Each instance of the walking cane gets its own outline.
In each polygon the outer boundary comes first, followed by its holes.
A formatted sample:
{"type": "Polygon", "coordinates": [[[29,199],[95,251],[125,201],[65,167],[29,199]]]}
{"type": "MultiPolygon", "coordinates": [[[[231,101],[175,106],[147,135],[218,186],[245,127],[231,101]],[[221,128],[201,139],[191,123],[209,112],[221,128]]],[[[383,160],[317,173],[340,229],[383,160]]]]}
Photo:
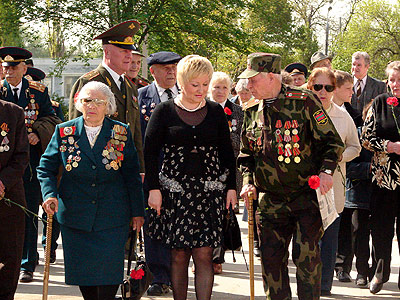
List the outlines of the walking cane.
{"type": "MultiPolygon", "coordinates": [[[[53,215],[51,215],[47,214],[47,221],[46,236],[45,257],[44,277],[43,282],[43,293],[42,300],[47,300],[48,296],[48,284],[49,280],[50,262],[51,245],[52,235],[52,229],[53,215]]],[[[54,202],[49,205],[51,209],[54,213],[55,207],[54,202]]]]}
{"type": "Polygon", "coordinates": [[[253,208],[253,204],[254,196],[253,192],[249,192],[248,195],[248,228],[249,250],[249,256],[250,288],[250,300],[254,300],[255,299],[254,288],[254,227],[253,208]]]}

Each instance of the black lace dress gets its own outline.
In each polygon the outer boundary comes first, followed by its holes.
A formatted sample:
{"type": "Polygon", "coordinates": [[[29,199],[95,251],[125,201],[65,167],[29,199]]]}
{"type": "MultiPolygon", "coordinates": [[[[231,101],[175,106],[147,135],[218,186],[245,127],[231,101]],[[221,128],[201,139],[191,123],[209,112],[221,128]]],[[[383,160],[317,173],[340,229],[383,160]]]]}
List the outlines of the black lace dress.
{"type": "Polygon", "coordinates": [[[223,109],[219,104],[207,101],[206,106],[194,112],[188,112],[181,109],[171,100],[158,105],[152,115],[147,128],[145,138],[145,153],[146,181],[149,190],[160,189],[162,194],[162,204],[161,215],[157,216],[156,211],[152,210],[149,217],[149,235],[154,239],[160,240],[166,245],[172,248],[216,247],[221,244],[223,211],[226,199],[226,190],[235,188],[235,161],[231,144],[229,130],[223,109]],[[159,151],[163,152],[162,166],[159,172],[159,151]]]}

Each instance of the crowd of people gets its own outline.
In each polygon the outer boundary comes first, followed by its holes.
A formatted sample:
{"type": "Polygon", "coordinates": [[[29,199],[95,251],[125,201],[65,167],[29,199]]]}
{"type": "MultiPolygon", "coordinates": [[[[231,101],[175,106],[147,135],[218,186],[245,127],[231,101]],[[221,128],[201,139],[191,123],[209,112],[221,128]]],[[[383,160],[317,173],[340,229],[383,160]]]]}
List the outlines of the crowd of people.
{"type": "Polygon", "coordinates": [[[378,293],[389,278],[393,233],[399,234],[400,135],[398,98],[400,94],[400,61],[388,63],[386,83],[369,76],[370,56],[365,52],[353,53],[351,74],[332,68],[332,58],[318,51],[311,57],[310,72],[304,63],[295,62],[282,69],[280,54],[253,53],[248,56],[247,66],[234,83],[227,73],[215,71],[209,59],[198,55],[181,56],[169,51],[156,52],[146,57],[153,82],[139,76],[143,55],[136,47],[132,38],[141,25],[136,21],[127,21],[113,27],[94,38],[102,41],[103,60],[97,68],[81,76],[71,90],[69,105],[69,121],[65,122],[58,103],[50,100],[47,87],[40,82],[46,74],[34,67],[29,50],[16,47],[1,47],[0,125],[0,299],[13,300],[18,281],[28,283],[32,281],[38,260],[37,241],[37,218],[31,214],[26,215],[16,204],[22,205],[37,216],[41,202],[44,211],[43,218],[55,214],[54,233],[48,244],[44,233],[43,246],[51,246],[50,262],[56,262],[57,235],[62,235],[66,284],[78,286],[85,300],[113,300],[123,279],[127,240],[131,230],[140,231],[143,226],[145,258],[154,278],[147,292],[148,296],[160,296],[172,292],[175,300],[186,300],[188,290],[188,268],[191,257],[194,265],[196,299],[211,299],[214,275],[223,272],[224,254],[222,221],[229,208],[237,209],[239,200],[253,201],[256,207],[255,254],[261,258],[264,288],[267,300],[291,299],[288,270],[288,247],[292,243],[292,259],[296,266],[297,294],[300,300],[318,299],[330,295],[334,276],[341,282],[351,282],[352,260],[356,257],[356,286],[369,288],[372,294],[378,293]],[[321,216],[321,200],[308,181],[313,174],[319,177],[319,193],[325,196],[332,188],[334,204],[329,207],[338,216],[325,228],[321,216]]]}

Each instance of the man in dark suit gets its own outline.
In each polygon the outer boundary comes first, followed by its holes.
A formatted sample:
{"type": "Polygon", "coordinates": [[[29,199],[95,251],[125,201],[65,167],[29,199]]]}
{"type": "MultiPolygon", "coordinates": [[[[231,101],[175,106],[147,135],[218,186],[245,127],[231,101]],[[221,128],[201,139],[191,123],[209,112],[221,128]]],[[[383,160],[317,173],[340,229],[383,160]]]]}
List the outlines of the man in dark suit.
{"type": "Polygon", "coordinates": [[[116,25],[110,29],[96,37],[94,39],[102,40],[103,54],[103,61],[97,68],[80,77],[74,85],[70,93],[69,110],[69,120],[73,119],[81,114],[76,110],[74,104],[77,94],[83,86],[90,81],[98,81],[104,83],[110,87],[116,99],[117,111],[111,118],[120,121],[129,125],[138,154],[140,163],[142,177],[144,174],[144,163],[141,132],[140,127],[139,107],[137,97],[137,90],[133,83],[125,77],[125,73],[129,69],[132,59],[132,50],[137,51],[132,36],[138,31],[140,26],[138,22],[131,20],[116,25]]]}
{"type": "Polygon", "coordinates": [[[367,52],[363,52],[357,51],[352,56],[352,67],[351,71],[354,78],[354,92],[351,100],[351,104],[358,114],[362,114],[362,111],[365,105],[367,104],[378,95],[386,92],[387,91],[385,83],[372,77],[368,76],[368,70],[370,66],[370,57],[367,52]]]}
{"type": "MultiPolygon", "coordinates": [[[[142,135],[144,137],[148,122],[153,111],[156,105],[162,102],[174,99],[178,94],[178,89],[176,82],[177,64],[182,56],[172,52],[158,52],[152,54],[147,58],[147,62],[150,67],[150,71],[155,80],[152,84],[139,89],[138,94],[142,135]]],[[[146,234],[148,223],[148,218],[146,215],[144,227],[144,235],[146,260],[154,277],[153,281],[147,292],[148,296],[160,296],[169,292],[170,278],[170,251],[166,248],[158,241],[152,239],[146,234]]],[[[144,185],[145,198],[147,201],[148,195],[148,191],[146,187],[146,179],[144,185]]]]}
{"type": "MultiPolygon", "coordinates": [[[[1,143],[0,150],[0,195],[5,197],[21,205],[26,206],[24,190],[22,177],[29,160],[29,145],[25,125],[24,112],[18,105],[8,102],[0,100],[0,139],[1,143]]],[[[9,207],[2,198],[0,201],[0,299],[9,300],[13,299],[17,286],[24,241],[25,217],[22,209],[13,204],[9,207]]]]}
{"type": "MultiPolygon", "coordinates": [[[[29,81],[23,77],[27,70],[25,60],[30,58],[33,54],[25,49],[17,47],[2,47],[0,50],[0,56],[3,61],[2,63],[5,79],[1,84],[0,94],[0,98],[7,101],[12,102],[23,108],[25,113],[25,124],[28,135],[30,147],[30,163],[23,176],[26,202],[28,209],[37,214],[41,200],[40,186],[37,178],[36,167],[38,166],[42,149],[41,140],[39,134],[34,128],[34,123],[45,117],[55,116],[50,100],[47,87],[39,82],[29,81]]],[[[31,282],[33,279],[33,273],[35,269],[37,261],[37,240],[38,234],[37,227],[38,219],[31,216],[26,216],[24,248],[22,259],[20,282],[31,282]]]]}

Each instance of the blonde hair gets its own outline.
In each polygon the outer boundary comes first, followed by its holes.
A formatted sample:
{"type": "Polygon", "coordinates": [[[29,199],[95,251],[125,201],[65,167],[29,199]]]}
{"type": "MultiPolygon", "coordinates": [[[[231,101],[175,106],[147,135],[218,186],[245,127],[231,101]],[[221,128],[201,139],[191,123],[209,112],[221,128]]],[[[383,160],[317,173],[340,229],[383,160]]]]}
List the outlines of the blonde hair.
{"type": "Polygon", "coordinates": [[[227,83],[228,85],[228,89],[230,89],[232,84],[232,81],[229,75],[224,72],[214,72],[211,79],[210,84],[210,90],[214,83],[223,81],[227,83]]]}
{"type": "Polygon", "coordinates": [[[394,70],[395,71],[400,71],[400,61],[393,61],[389,63],[386,68],[386,75],[389,76],[389,73],[394,70]]]}
{"type": "Polygon", "coordinates": [[[189,55],[182,58],[179,62],[177,66],[177,81],[179,86],[181,87],[194,78],[198,77],[204,74],[208,75],[209,79],[211,80],[213,73],[213,67],[211,63],[207,58],[197,55],[189,55]]]}

